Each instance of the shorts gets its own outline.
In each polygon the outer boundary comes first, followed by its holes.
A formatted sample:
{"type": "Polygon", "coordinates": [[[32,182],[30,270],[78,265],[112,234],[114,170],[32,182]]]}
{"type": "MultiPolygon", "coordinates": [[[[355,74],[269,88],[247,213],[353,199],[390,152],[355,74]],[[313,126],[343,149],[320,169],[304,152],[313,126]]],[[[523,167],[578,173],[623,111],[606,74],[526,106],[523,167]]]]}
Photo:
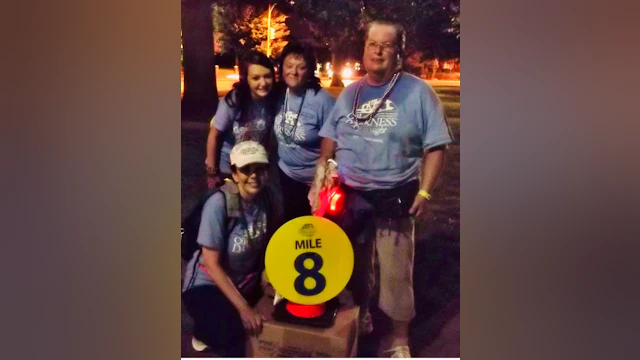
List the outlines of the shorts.
{"type": "Polygon", "coordinates": [[[376,251],[380,268],[380,279],[379,308],[392,319],[398,321],[410,321],[415,315],[415,309],[413,283],[413,267],[415,248],[415,221],[410,218],[399,218],[395,219],[372,219],[359,236],[366,237],[352,242],[354,246],[355,257],[354,270],[349,286],[352,291],[355,303],[367,310],[375,282],[375,273],[374,264],[376,251]]]}

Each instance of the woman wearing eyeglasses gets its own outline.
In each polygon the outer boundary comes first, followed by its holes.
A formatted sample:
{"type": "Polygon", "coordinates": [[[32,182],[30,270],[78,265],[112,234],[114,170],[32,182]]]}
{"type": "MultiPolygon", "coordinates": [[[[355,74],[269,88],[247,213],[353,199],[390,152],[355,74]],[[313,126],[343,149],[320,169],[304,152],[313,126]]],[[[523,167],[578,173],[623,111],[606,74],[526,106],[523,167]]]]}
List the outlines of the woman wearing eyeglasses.
{"type": "Polygon", "coordinates": [[[234,145],[242,141],[252,140],[258,142],[268,149],[273,121],[277,107],[276,93],[272,92],[275,74],[271,61],[263,53],[252,51],[242,58],[239,71],[240,75],[239,80],[219,104],[216,113],[211,122],[207,143],[207,153],[205,163],[208,187],[220,186],[224,183],[223,179],[231,177],[229,154],[234,145]]]}
{"type": "Polygon", "coordinates": [[[260,335],[264,318],[251,307],[262,297],[261,281],[266,247],[271,235],[279,225],[271,195],[266,185],[269,166],[267,152],[263,146],[253,141],[245,141],[234,146],[230,153],[230,170],[233,181],[227,183],[216,193],[209,198],[204,206],[197,241],[201,248],[196,252],[187,266],[182,295],[185,307],[194,321],[192,345],[197,352],[211,346],[217,354],[242,358],[247,335],[260,335]]]}
{"type": "Polygon", "coordinates": [[[289,220],[297,217],[311,214],[308,196],[310,186],[314,178],[316,163],[320,155],[321,138],[318,134],[335,102],[334,98],[325,90],[321,88],[320,80],[313,74],[318,64],[312,47],[306,44],[291,42],[283,50],[279,63],[279,75],[281,88],[280,95],[280,108],[276,116],[274,129],[278,144],[280,182],[284,193],[284,211],[285,220],[289,220]]]}

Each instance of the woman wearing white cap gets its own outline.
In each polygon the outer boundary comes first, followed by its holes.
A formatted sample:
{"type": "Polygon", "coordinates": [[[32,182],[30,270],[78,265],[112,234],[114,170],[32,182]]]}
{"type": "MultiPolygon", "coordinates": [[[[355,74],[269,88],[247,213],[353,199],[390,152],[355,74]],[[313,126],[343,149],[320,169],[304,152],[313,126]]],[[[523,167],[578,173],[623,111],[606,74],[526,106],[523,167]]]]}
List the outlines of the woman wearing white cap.
{"type": "Polygon", "coordinates": [[[195,350],[201,351],[210,346],[221,355],[239,357],[244,355],[244,348],[247,334],[256,335],[261,332],[263,317],[252,308],[262,295],[260,284],[264,263],[264,254],[268,240],[280,223],[274,216],[274,208],[271,194],[265,185],[269,166],[267,152],[263,146],[253,141],[245,141],[234,146],[230,153],[230,168],[233,181],[222,186],[220,191],[211,196],[204,205],[197,241],[201,247],[188,264],[183,287],[183,300],[186,308],[195,322],[192,343],[195,350]]]}

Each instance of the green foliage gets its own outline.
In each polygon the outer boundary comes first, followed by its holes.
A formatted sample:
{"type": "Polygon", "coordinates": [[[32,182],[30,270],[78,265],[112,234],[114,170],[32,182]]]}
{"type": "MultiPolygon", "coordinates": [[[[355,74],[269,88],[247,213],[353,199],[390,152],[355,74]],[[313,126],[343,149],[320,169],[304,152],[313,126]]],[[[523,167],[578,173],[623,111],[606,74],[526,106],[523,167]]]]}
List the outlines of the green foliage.
{"type": "Polygon", "coordinates": [[[293,7],[298,15],[308,22],[310,29],[318,43],[328,47],[331,52],[342,58],[349,56],[361,56],[356,53],[350,54],[354,50],[354,45],[362,43],[362,38],[360,30],[363,24],[362,7],[360,1],[326,0],[301,0],[295,2],[293,7]]]}
{"type": "Polygon", "coordinates": [[[333,0],[299,0],[294,5],[295,11],[309,23],[311,30],[318,41],[326,46],[341,58],[349,57],[360,58],[363,46],[364,26],[368,21],[376,19],[384,19],[398,22],[403,25],[407,33],[406,50],[406,58],[417,53],[421,60],[437,58],[444,60],[459,57],[460,11],[459,0],[365,0],[355,1],[333,0]]]}
{"type": "MultiPolygon", "coordinates": [[[[271,57],[276,58],[278,57],[288,42],[283,40],[291,33],[285,23],[287,17],[276,9],[273,9],[271,16],[271,26],[274,30],[271,39],[271,57]]],[[[264,53],[267,54],[267,31],[268,27],[267,10],[253,20],[250,25],[251,31],[251,39],[257,44],[255,49],[264,53]]]]}
{"type": "MultiPolygon", "coordinates": [[[[218,1],[212,5],[212,14],[216,43],[215,51],[221,53],[234,53],[238,54],[250,50],[257,50],[266,54],[267,44],[267,10],[256,6],[228,0],[218,1]]],[[[271,41],[272,57],[278,56],[287,42],[283,39],[290,34],[285,24],[286,16],[274,9],[271,15],[271,26],[275,31],[274,36],[271,41]]]]}
{"type": "Polygon", "coordinates": [[[406,58],[417,52],[422,60],[438,58],[444,60],[459,57],[459,13],[460,9],[457,1],[443,0],[400,0],[391,2],[384,0],[368,0],[365,12],[366,20],[385,19],[399,22],[405,29],[407,35],[406,48],[406,58]]]}

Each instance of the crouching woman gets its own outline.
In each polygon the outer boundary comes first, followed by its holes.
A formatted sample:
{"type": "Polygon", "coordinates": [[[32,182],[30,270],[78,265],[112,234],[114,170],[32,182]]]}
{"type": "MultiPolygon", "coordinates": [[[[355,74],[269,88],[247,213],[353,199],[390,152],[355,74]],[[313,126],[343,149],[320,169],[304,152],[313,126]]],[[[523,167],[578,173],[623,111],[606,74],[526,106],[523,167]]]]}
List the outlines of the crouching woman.
{"type": "Polygon", "coordinates": [[[263,146],[253,140],[236,144],[230,153],[231,170],[233,181],[226,184],[205,203],[197,239],[200,248],[188,263],[183,288],[183,302],[194,323],[192,345],[196,351],[202,351],[209,347],[224,356],[241,357],[245,355],[245,342],[248,335],[257,335],[261,332],[264,319],[253,307],[262,295],[261,274],[264,268],[264,255],[268,240],[279,224],[271,194],[266,184],[269,164],[267,153],[263,146]]]}

